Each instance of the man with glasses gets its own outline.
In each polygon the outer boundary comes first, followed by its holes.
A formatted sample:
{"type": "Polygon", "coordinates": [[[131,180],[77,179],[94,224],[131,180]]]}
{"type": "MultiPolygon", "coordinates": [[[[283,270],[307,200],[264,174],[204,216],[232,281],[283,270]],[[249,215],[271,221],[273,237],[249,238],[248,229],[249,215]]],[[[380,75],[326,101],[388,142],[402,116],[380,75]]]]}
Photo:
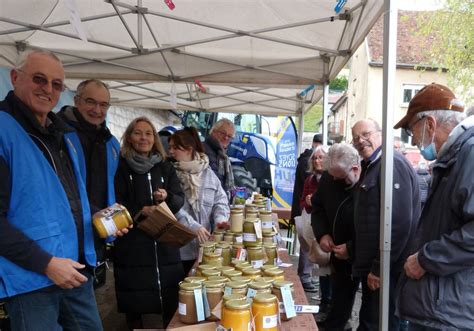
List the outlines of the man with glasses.
{"type": "Polygon", "coordinates": [[[214,124],[210,131],[209,135],[203,144],[207,155],[209,159],[209,164],[211,168],[215,173],[219,179],[224,190],[230,199],[230,192],[234,186],[234,179],[230,161],[226,153],[228,147],[235,135],[235,126],[229,119],[223,118],[214,124]]]}
{"type": "Polygon", "coordinates": [[[85,266],[95,267],[96,259],[93,244],[91,217],[83,173],[84,162],[78,136],[51,111],[57,103],[64,88],[64,71],[60,60],[50,52],[35,50],[22,54],[15,68],[10,71],[13,89],[0,104],[0,282],[0,297],[5,299],[13,330],[59,330],[63,328],[70,330],[102,330],[101,322],[95,301],[91,274],[85,266]]]}
{"type": "Polygon", "coordinates": [[[441,330],[472,330],[474,326],[474,179],[472,172],[474,161],[474,116],[466,117],[463,112],[464,107],[449,88],[440,84],[432,83],[419,91],[410,102],[405,116],[396,124],[394,128],[404,128],[413,136],[412,144],[417,146],[425,159],[435,162],[431,165],[432,173],[432,180],[428,196],[419,223],[413,247],[404,265],[404,275],[400,282],[400,291],[397,309],[400,317],[410,321],[410,330],[422,331],[441,330]]]}
{"type": "MultiPolygon", "coordinates": [[[[378,330],[380,274],[380,245],[381,167],[381,150],[382,140],[381,129],[378,123],[370,119],[364,119],[355,123],[352,129],[352,142],[362,159],[362,170],[358,185],[355,189],[354,202],[354,225],[355,229],[354,248],[354,255],[352,269],[354,277],[360,277],[362,284],[362,302],[359,317],[359,330],[378,330]]],[[[420,212],[420,201],[417,175],[409,162],[400,152],[394,151],[393,167],[392,212],[392,221],[389,296],[389,330],[399,331],[401,321],[394,315],[395,299],[394,292],[399,276],[403,270],[403,264],[408,254],[408,245],[414,236],[417,222],[420,212]]]]}
{"type": "MultiPolygon", "coordinates": [[[[92,214],[115,203],[114,178],[118,163],[120,151],[119,143],[106,126],[106,117],[110,104],[110,95],[107,85],[100,80],[90,79],[82,82],[78,85],[74,99],[75,107],[65,105],[57,115],[76,130],[79,137],[84,154],[86,166],[86,187],[92,214]]],[[[105,283],[106,279],[106,250],[105,241],[94,232],[94,239],[97,258],[97,266],[94,270],[96,288],[105,283]]],[[[108,241],[114,240],[112,236],[108,241]]]]}

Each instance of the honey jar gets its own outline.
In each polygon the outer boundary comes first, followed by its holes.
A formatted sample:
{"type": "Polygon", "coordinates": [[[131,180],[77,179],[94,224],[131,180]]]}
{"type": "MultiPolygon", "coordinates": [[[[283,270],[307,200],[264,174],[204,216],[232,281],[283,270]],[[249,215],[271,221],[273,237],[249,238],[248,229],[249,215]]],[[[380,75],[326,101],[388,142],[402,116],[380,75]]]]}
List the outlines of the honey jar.
{"type": "MultiPolygon", "coordinates": [[[[273,283],[272,293],[277,297],[279,302],[283,302],[283,300],[281,292],[281,288],[284,287],[289,287],[293,297],[294,293],[294,289],[293,282],[287,281],[278,280],[273,283]]],[[[281,320],[286,321],[291,319],[287,317],[284,306],[282,305],[281,304],[280,313],[281,320]]]]}
{"type": "Polygon", "coordinates": [[[206,318],[206,320],[211,321],[217,321],[218,319],[217,317],[212,314],[213,309],[217,306],[222,299],[223,295],[223,284],[219,282],[211,281],[205,281],[204,284],[206,291],[206,295],[209,306],[211,312],[210,316],[206,318]]]}
{"type": "Polygon", "coordinates": [[[272,284],[258,279],[251,282],[248,286],[250,288],[256,291],[257,294],[266,293],[270,294],[271,292],[272,294],[271,286],[272,288],[272,284]]]}
{"type": "Polygon", "coordinates": [[[250,278],[253,280],[257,279],[257,278],[261,277],[261,270],[250,267],[242,270],[243,276],[245,276],[250,278]]]}
{"type": "Polygon", "coordinates": [[[242,282],[248,285],[252,280],[251,278],[243,276],[235,276],[237,277],[232,277],[231,280],[234,281],[242,282]]]}
{"type": "Polygon", "coordinates": [[[259,217],[262,223],[262,233],[272,233],[273,231],[273,227],[272,212],[267,210],[260,210],[259,213],[259,217]]]}
{"type": "Polygon", "coordinates": [[[202,272],[205,270],[218,270],[216,269],[217,267],[213,265],[203,264],[202,264],[198,266],[196,272],[196,276],[202,276],[202,272]]]}
{"type": "Polygon", "coordinates": [[[221,324],[224,328],[233,330],[234,331],[247,331],[251,330],[251,313],[250,304],[245,300],[229,300],[225,302],[224,307],[222,313],[221,324]]]}
{"type": "Polygon", "coordinates": [[[93,216],[93,223],[96,230],[100,238],[106,238],[113,235],[118,231],[128,227],[133,223],[132,219],[129,213],[125,207],[117,203],[115,203],[108,207],[97,212],[93,216]]]}
{"type": "Polygon", "coordinates": [[[278,304],[278,300],[275,295],[271,294],[263,293],[265,294],[258,294],[254,296],[252,306],[252,314],[254,319],[255,327],[255,331],[278,331],[278,319],[279,315],[278,304]]]}
{"type": "Polygon", "coordinates": [[[264,248],[267,259],[266,263],[264,264],[269,265],[277,265],[278,255],[277,249],[277,245],[274,243],[267,243],[269,244],[264,244],[264,248]]]}
{"type": "Polygon", "coordinates": [[[216,244],[217,243],[208,241],[209,242],[205,242],[201,244],[200,243],[200,248],[201,247],[203,251],[203,255],[207,253],[211,253],[214,252],[215,246],[216,244]]]}
{"type": "Polygon", "coordinates": [[[222,276],[224,276],[228,278],[236,277],[237,276],[241,276],[242,274],[242,272],[238,270],[227,270],[229,271],[224,271],[222,272],[222,276]]]}
{"type": "Polygon", "coordinates": [[[224,284],[231,280],[230,279],[226,277],[222,276],[209,276],[207,280],[208,281],[218,282],[222,284],[224,284]]]}
{"type": "Polygon", "coordinates": [[[247,218],[244,223],[243,228],[243,242],[245,247],[256,246],[261,245],[262,241],[262,238],[258,238],[256,232],[255,228],[255,224],[260,221],[257,219],[249,219],[247,218]]]}
{"type": "Polygon", "coordinates": [[[233,208],[231,209],[230,222],[231,223],[230,228],[231,232],[234,232],[241,233],[243,229],[244,214],[242,208],[233,208]]]}
{"type": "Polygon", "coordinates": [[[212,276],[221,276],[221,271],[220,271],[216,269],[206,269],[208,270],[204,270],[201,272],[203,277],[207,277],[205,278],[207,279],[212,276]]]}
{"type": "Polygon", "coordinates": [[[209,252],[208,253],[204,253],[203,259],[203,263],[215,266],[216,268],[219,267],[223,266],[223,258],[219,253],[209,252]]]}
{"type": "Polygon", "coordinates": [[[222,244],[220,243],[218,244],[217,244],[215,249],[215,253],[220,253],[222,257],[223,260],[222,265],[225,266],[229,266],[231,263],[231,247],[229,243],[222,244]]]}
{"type": "Polygon", "coordinates": [[[263,266],[264,262],[264,256],[263,247],[261,246],[252,246],[247,248],[247,258],[253,268],[259,268],[263,266]]]}
{"type": "Polygon", "coordinates": [[[239,294],[246,295],[247,291],[247,284],[243,282],[235,281],[229,281],[225,286],[231,289],[231,293],[235,293],[239,294]]]}
{"type": "Polygon", "coordinates": [[[264,271],[264,276],[272,277],[275,280],[284,280],[284,271],[280,269],[269,269],[264,271]]]}
{"type": "Polygon", "coordinates": [[[179,286],[180,290],[179,291],[179,303],[178,308],[179,318],[182,323],[189,324],[196,324],[198,321],[198,317],[196,309],[196,305],[194,293],[194,290],[201,289],[201,284],[197,283],[193,283],[181,282],[179,286]]]}

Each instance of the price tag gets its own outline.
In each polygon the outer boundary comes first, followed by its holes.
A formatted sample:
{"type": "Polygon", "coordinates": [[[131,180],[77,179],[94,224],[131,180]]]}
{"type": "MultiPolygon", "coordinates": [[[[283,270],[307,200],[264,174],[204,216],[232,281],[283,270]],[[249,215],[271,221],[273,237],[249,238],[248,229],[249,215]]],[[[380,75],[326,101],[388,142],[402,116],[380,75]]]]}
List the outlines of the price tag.
{"type": "Polygon", "coordinates": [[[283,286],[285,287],[281,287],[280,291],[281,291],[283,302],[285,309],[287,317],[290,318],[295,317],[296,315],[295,307],[293,298],[291,292],[291,290],[289,286],[283,286]]]}
{"type": "Polygon", "coordinates": [[[254,228],[255,230],[256,236],[258,239],[262,239],[262,228],[261,221],[259,220],[256,222],[252,224],[254,224],[254,228]]]}
{"type": "Polygon", "coordinates": [[[249,288],[247,292],[247,299],[246,297],[247,302],[252,303],[253,299],[257,293],[257,291],[255,289],[249,288]]]}
{"type": "Polygon", "coordinates": [[[197,315],[197,319],[198,321],[202,321],[205,320],[204,306],[202,294],[202,290],[200,289],[194,289],[194,294],[196,309],[197,315]]]}
{"type": "Polygon", "coordinates": [[[227,286],[226,286],[224,290],[224,295],[227,295],[232,294],[232,288],[231,288],[227,286]]]}
{"type": "Polygon", "coordinates": [[[207,318],[211,315],[209,303],[207,299],[207,294],[206,287],[203,287],[202,292],[202,296],[204,308],[204,310],[206,318],[207,318]]]}
{"type": "Polygon", "coordinates": [[[199,248],[198,257],[198,263],[200,264],[202,262],[203,254],[203,247],[201,247],[199,248]]]}

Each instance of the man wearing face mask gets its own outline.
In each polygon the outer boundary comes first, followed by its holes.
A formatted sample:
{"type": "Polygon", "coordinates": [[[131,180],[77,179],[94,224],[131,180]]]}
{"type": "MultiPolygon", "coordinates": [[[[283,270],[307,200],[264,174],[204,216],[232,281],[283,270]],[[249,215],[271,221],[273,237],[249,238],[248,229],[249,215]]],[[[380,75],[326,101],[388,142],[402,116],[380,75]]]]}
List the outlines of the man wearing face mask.
{"type": "Polygon", "coordinates": [[[351,260],[353,249],[352,245],[354,232],[353,213],[353,190],[359,178],[361,172],[360,157],[355,149],[347,143],[334,144],[329,150],[326,158],[325,171],[320,180],[318,189],[312,197],[313,210],[311,217],[313,231],[322,249],[327,252],[331,252],[331,261],[332,269],[331,278],[332,296],[331,307],[324,324],[324,330],[344,330],[345,326],[351,315],[354,299],[360,281],[358,277],[352,277],[352,265],[351,260]]]}
{"type": "Polygon", "coordinates": [[[473,286],[474,268],[474,178],[471,167],[474,163],[474,117],[465,117],[463,106],[450,89],[440,84],[432,83],[418,92],[410,102],[406,115],[394,127],[403,128],[413,137],[412,144],[417,146],[426,160],[436,160],[432,166],[432,182],[426,203],[422,213],[412,251],[404,265],[405,274],[401,279],[399,288],[400,292],[397,307],[399,316],[410,321],[410,330],[471,330],[474,325],[474,290],[473,286]]]}
{"type": "MultiPolygon", "coordinates": [[[[364,119],[355,123],[352,129],[353,144],[362,159],[362,172],[358,184],[355,188],[354,203],[354,225],[355,229],[353,261],[352,265],[353,277],[361,277],[362,287],[362,302],[359,317],[359,325],[358,330],[378,330],[379,309],[380,267],[380,236],[381,184],[381,151],[382,140],[381,129],[378,123],[369,119],[364,119]]],[[[415,234],[416,226],[420,213],[420,201],[417,175],[409,162],[400,152],[394,151],[393,168],[391,252],[390,251],[389,313],[389,330],[398,331],[400,327],[400,320],[394,315],[396,297],[394,291],[399,277],[403,270],[403,264],[409,252],[408,245],[415,234]]]]}

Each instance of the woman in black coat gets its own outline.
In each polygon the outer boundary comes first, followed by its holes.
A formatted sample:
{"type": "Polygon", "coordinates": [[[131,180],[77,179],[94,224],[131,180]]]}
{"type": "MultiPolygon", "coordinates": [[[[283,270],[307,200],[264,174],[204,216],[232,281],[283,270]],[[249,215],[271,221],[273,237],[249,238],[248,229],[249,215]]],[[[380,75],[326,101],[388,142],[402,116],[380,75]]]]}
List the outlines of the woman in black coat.
{"type": "MultiPolygon", "coordinates": [[[[184,277],[179,248],[159,243],[140,229],[134,228],[125,236],[117,239],[114,244],[114,265],[115,287],[119,312],[126,313],[129,328],[143,328],[141,314],[162,313],[165,328],[171,319],[178,306],[178,284],[184,277]]],[[[121,157],[115,179],[116,200],[128,209],[132,218],[141,211],[145,213],[150,212],[156,204],[165,201],[174,214],[184,205],[184,194],[182,190],[174,168],[165,158],[165,153],[154,127],[150,120],[145,117],[139,117],[131,122],[127,128],[122,139],[121,157]]]]}

